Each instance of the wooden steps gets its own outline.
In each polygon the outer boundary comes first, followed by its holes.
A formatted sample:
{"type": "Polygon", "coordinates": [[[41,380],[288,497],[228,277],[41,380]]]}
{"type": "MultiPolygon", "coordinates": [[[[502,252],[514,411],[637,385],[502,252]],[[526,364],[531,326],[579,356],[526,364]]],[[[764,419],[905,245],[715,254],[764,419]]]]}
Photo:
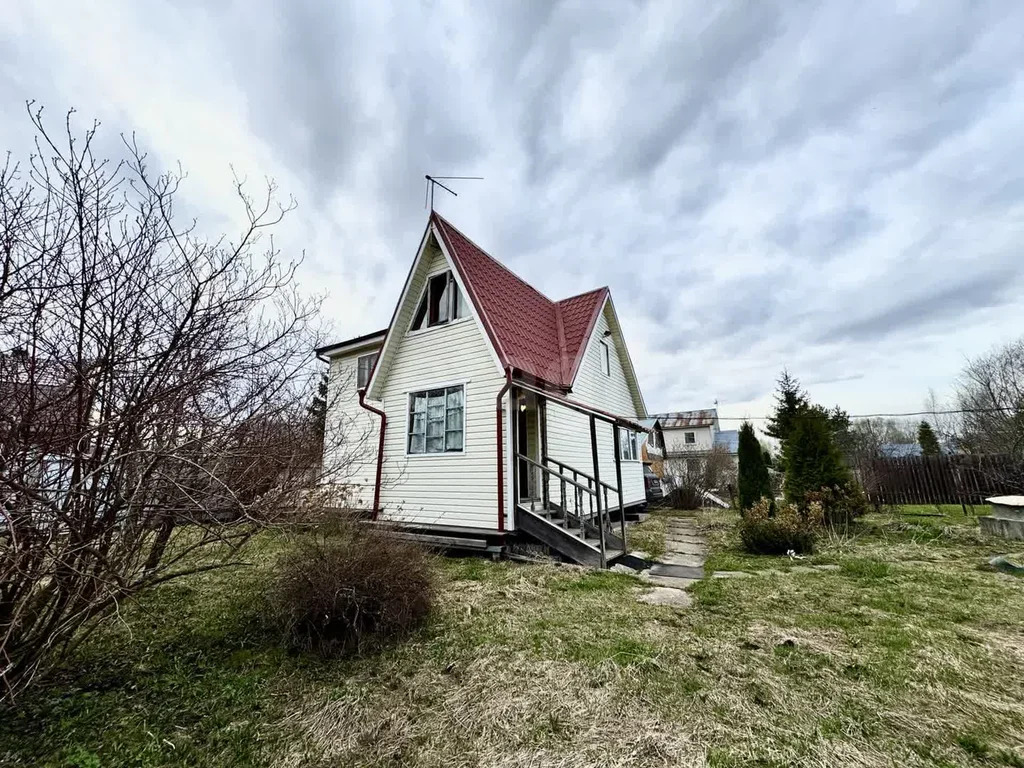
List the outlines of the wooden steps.
{"type": "Polygon", "coordinates": [[[599,532],[593,522],[585,520],[582,532],[579,519],[558,509],[530,509],[525,502],[517,507],[517,528],[576,563],[593,567],[607,567],[625,553],[622,539],[606,529],[605,534],[605,553],[602,559],[599,532]]]}

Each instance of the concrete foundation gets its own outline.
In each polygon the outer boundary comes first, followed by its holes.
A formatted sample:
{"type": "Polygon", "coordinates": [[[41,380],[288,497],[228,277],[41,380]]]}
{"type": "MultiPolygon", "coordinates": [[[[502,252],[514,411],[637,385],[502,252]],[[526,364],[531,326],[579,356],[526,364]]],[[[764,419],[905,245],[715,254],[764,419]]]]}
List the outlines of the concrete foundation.
{"type": "Polygon", "coordinates": [[[1024,540],[1024,496],[1003,496],[986,499],[992,509],[992,516],[979,517],[979,524],[982,531],[989,534],[1009,539],[1024,540]]]}
{"type": "Polygon", "coordinates": [[[1003,519],[992,516],[986,516],[978,518],[981,530],[988,534],[998,536],[1009,539],[1024,540],[1024,521],[1003,519]]]}

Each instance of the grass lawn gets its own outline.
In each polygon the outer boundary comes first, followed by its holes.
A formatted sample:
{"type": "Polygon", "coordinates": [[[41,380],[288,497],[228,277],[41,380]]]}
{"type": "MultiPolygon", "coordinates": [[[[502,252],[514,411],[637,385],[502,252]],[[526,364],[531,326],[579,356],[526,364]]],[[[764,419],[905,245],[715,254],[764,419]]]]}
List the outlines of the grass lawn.
{"type": "Polygon", "coordinates": [[[835,564],[838,570],[804,571],[784,558],[755,558],[738,552],[732,513],[704,512],[698,518],[711,543],[710,569],[759,571],[748,578],[706,579],[693,587],[694,606],[684,611],[636,602],[640,581],[626,574],[473,559],[440,559],[441,605],[435,618],[410,641],[374,657],[334,663],[286,654],[265,625],[262,596],[278,544],[263,541],[258,567],[167,585],[131,604],[83,649],[71,668],[24,699],[17,712],[0,712],[0,765],[545,766],[1000,766],[1024,766],[1024,580],[987,570],[986,558],[1007,551],[1007,542],[981,537],[973,518],[871,516],[844,536],[833,536],[806,563],[835,564]]]}

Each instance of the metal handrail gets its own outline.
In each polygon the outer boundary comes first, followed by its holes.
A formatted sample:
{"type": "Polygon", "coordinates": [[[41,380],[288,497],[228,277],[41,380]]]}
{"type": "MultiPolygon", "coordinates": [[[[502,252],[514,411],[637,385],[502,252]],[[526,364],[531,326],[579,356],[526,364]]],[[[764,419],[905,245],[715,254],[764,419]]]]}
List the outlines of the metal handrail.
{"type": "MultiPolygon", "coordinates": [[[[592,487],[588,484],[584,484],[566,477],[559,472],[549,468],[527,456],[518,453],[516,457],[526,462],[551,475],[557,476],[566,482],[591,495],[596,493],[592,487]]],[[[584,473],[574,470],[578,475],[585,476],[584,473]]],[[[566,468],[571,470],[573,468],[563,465],[566,468]]]]}
{"type": "Polygon", "coordinates": [[[608,490],[616,494],[620,514],[622,509],[622,495],[618,488],[610,484],[597,480],[583,472],[556,460],[548,458],[547,460],[559,466],[557,471],[529,457],[517,452],[515,458],[522,461],[529,467],[535,467],[544,475],[556,477],[560,485],[561,508],[566,517],[567,524],[569,511],[566,506],[565,485],[573,486],[573,501],[574,513],[579,521],[581,538],[586,539],[586,520],[596,520],[600,544],[602,563],[606,556],[605,529],[611,530],[611,522],[608,501],[608,490]],[[583,493],[589,497],[589,514],[583,514],[583,493]],[[563,469],[572,472],[574,477],[570,478],[562,473],[563,469]],[[579,482],[578,477],[586,478],[587,483],[579,482]],[[603,490],[603,505],[599,494],[603,490]],[[593,511],[596,502],[597,516],[593,511]]]}
{"type": "MultiPolygon", "coordinates": [[[[560,461],[550,457],[546,457],[546,461],[557,465],[563,469],[569,470],[590,481],[595,481],[594,477],[560,461]]],[[[599,485],[618,494],[619,490],[617,487],[611,484],[601,481],[599,485]]]]}

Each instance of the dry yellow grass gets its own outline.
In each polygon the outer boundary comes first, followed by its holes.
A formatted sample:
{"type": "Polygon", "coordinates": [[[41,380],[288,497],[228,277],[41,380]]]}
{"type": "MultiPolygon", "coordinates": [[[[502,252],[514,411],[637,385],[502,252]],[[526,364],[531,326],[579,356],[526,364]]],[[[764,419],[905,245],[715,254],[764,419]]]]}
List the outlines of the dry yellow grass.
{"type": "Polygon", "coordinates": [[[734,520],[726,513],[704,513],[699,519],[711,544],[711,566],[760,573],[747,579],[706,580],[693,587],[694,607],[684,611],[635,601],[644,584],[629,576],[565,566],[519,564],[468,558],[440,560],[440,607],[426,628],[406,642],[372,657],[331,663],[284,655],[229,609],[245,594],[235,576],[176,587],[139,614],[125,613],[132,634],[121,628],[104,640],[103,655],[86,658],[105,688],[80,681],[46,693],[34,714],[49,725],[0,729],[0,763],[51,765],[524,766],[571,768],[586,766],[1023,766],[1024,754],[1024,580],[984,569],[988,557],[1004,550],[1004,543],[981,537],[970,519],[916,521],[886,516],[870,518],[845,535],[831,538],[807,564],[832,563],[836,571],[796,571],[787,559],[745,557],[736,546],[734,520]],[[176,621],[160,620],[170,604],[176,621]]]}
{"type": "MultiPolygon", "coordinates": [[[[993,544],[969,530],[912,531],[891,520],[892,530],[880,533],[870,525],[817,558],[839,563],[840,571],[783,574],[784,560],[751,559],[743,565],[779,574],[698,584],[696,607],[686,612],[635,603],[640,585],[630,578],[565,568],[458,560],[447,564],[448,600],[433,633],[395,652],[386,665],[369,664],[336,688],[309,691],[285,722],[292,737],[283,753],[287,765],[546,766],[729,766],[740,765],[875,766],[1024,765],[1024,658],[1024,581],[979,569],[993,544]],[[900,564],[922,546],[935,562],[900,564]],[[920,543],[935,534],[949,540],[920,543]]],[[[741,560],[721,513],[703,516],[710,535],[724,556],[741,560]]]]}

